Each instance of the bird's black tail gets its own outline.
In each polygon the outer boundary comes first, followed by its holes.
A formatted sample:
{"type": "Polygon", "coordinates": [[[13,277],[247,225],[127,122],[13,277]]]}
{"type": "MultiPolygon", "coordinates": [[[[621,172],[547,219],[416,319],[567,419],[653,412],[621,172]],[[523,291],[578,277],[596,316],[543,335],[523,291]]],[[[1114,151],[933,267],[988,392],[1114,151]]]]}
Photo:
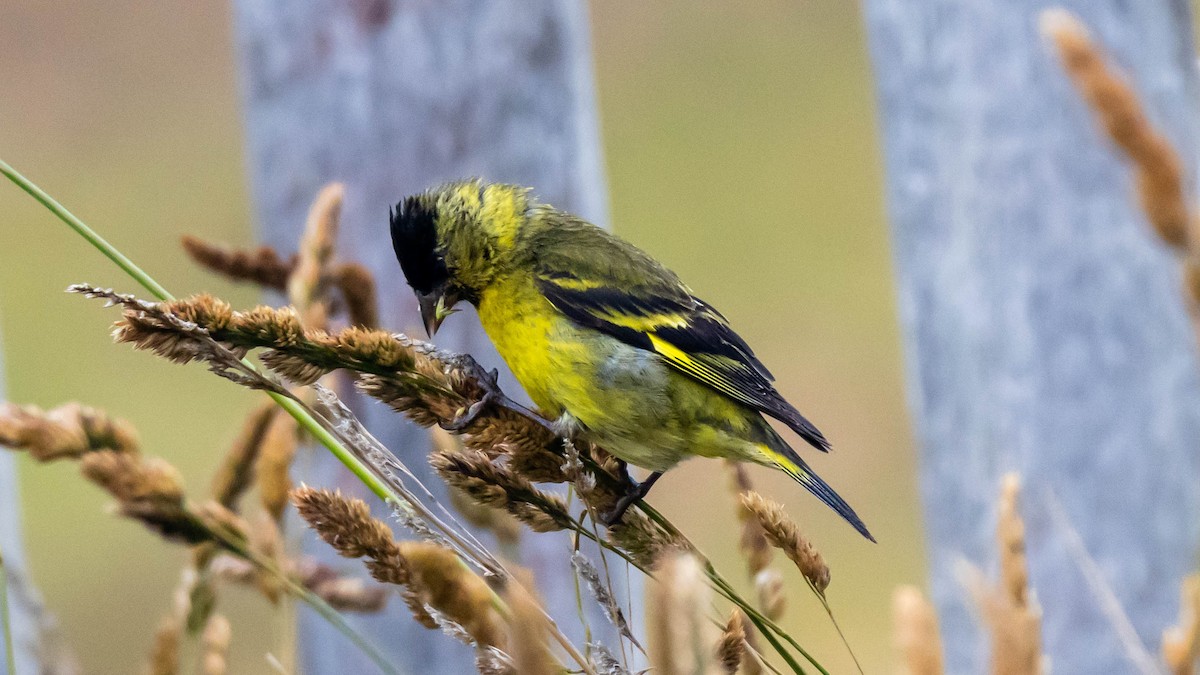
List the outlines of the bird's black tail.
{"type": "Polygon", "coordinates": [[[773,444],[760,446],[761,450],[771,463],[786,473],[846,520],[860,533],[872,542],[876,541],[856,513],[829,485],[813,472],[807,464],[780,438],[776,437],[773,444]]]}

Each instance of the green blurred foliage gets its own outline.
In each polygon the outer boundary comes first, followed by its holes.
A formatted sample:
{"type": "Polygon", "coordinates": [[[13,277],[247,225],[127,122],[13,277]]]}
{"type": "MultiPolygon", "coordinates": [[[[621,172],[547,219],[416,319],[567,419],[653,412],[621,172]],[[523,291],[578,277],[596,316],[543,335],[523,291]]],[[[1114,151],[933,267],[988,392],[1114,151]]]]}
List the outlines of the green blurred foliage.
{"type": "MultiPolygon", "coordinates": [[[[871,546],[782,475],[755,470],[753,476],[764,493],[784,502],[834,568],[829,598],[868,673],[890,667],[890,592],[896,584],[924,579],[913,448],[907,426],[869,69],[860,18],[854,5],[826,0],[740,4],[606,0],[593,4],[593,35],[614,229],[667,262],[701,295],[726,313],[779,378],[780,388],[833,439],[837,451],[811,462],[858,509],[881,541],[871,546]]],[[[243,307],[256,301],[255,292],[214,280],[189,264],[176,243],[183,232],[241,244],[254,238],[243,162],[229,8],[174,0],[151,3],[85,0],[54,6],[32,0],[5,0],[0,45],[0,155],[32,177],[179,294],[208,289],[243,307]]],[[[0,186],[5,225],[0,230],[0,313],[9,399],[47,406],[78,398],[136,422],[148,452],[164,455],[182,469],[197,495],[255,397],[196,368],[175,367],[110,343],[107,332],[115,312],[61,292],[68,283],[87,281],[133,291],[133,284],[15,188],[0,186]]],[[[167,609],[183,553],[103,511],[107,500],[66,466],[36,467],[22,459],[23,500],[32,572],[89,672],[130,672],[139,666],[159,614],[167,609]]],[[[742,579],[731,493],[721,464],[694,460],[665,477],[653,497],[733,578],[742,579]]],[[[239,592],[227,600],[234,627],[234,672],[261,672],[266,651],[281,649],[286,631],[260,600],[239,592]]],[[[785,624],[836,673],[851,669],[850,660],[797,573],[787,570],[790,601],[785,624]]]]}

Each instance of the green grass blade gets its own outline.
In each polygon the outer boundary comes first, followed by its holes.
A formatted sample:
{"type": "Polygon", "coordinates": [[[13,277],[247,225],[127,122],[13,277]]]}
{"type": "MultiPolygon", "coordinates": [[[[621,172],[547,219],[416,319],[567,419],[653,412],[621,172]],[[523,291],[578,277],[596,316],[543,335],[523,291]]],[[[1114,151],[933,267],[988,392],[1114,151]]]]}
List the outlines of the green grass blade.
{"type": "Polygon", "coordinates": [[[0,173],[6,177],[53,213],[157,298],[164,301],[175,299],[168,291],[131,260],[54,199],[47,194],[31,181],[0,158],[0,173]]]}

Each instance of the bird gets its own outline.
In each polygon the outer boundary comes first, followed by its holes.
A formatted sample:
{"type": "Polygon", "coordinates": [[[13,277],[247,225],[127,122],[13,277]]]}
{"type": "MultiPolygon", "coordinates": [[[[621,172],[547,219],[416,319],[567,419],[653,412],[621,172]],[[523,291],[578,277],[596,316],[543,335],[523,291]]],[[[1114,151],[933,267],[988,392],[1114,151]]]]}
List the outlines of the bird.
{"type": "Polygon", "coordinates": [[[764,416],[780,421],[812,447],[826,453],[832,447],[824,435],[774,388],[772,375],[719,311],[699,298],[669,269],[639,248],[577,216],[537,200],[530,188],[475,179],[458,180],[405,198],[389,210],[390,234],[400,267],[417,300],[424,327],[431,339],[460,301],[472,304],[489,339],[542,415],[627,463],[651,471],[648,477],[633,487],[603,519],[609,525],[620,522],[627,507],[645,496],[658,477],[684,459],[699,456],[754,463],[782,470],[872,541],[876,541],[854,510],[796,453],[764,416]]]}

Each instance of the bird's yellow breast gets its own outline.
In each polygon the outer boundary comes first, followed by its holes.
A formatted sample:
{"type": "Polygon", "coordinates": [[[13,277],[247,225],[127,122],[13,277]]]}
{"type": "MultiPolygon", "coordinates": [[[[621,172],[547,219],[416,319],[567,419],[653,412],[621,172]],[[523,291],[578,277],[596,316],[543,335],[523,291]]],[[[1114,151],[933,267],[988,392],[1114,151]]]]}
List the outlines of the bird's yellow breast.
{"type": "Polygon", "coordinates": [[[555,417],[562,414],[568,405],[590,407],[584,371],[589,369],[588,346],[578,338],[578,331],[539,292],[531,279],[513,278],[497,281],[484,292],[477,307],[482,325],[499,353],[534,402],[544,413],[555,417]]]}

